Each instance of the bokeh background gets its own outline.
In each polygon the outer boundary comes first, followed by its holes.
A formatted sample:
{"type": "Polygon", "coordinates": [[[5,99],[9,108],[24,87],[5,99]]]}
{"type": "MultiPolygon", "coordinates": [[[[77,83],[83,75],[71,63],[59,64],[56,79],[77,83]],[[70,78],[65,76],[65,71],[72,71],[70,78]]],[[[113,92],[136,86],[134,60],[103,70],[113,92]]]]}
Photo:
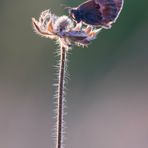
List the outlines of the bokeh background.
{"type": "MultiPolygon", "coordinates": [[[[87,48],[81,48],[75,47],[71,52],[69,56],[69,66],[68,70],[71,76],[67,88],[67,110],[68,114],[65,118],[67,125],[67,139],[65,142],[67,148],[143,148],[147,148],[148,144],[148,60],[148,10],[147,12],[148,1],[144,0],[139,1],[125,0],[124,8],[118,20],[113,26],[111,30],[104,30],[99,34],[97,39],[87,48]]],[[[29,0],[24,1],[20,0],[1,0],[0,3],[0,148],[53,148],[52,136],[52,128],[54,124],[53,116],[54,102],[53,96],[55,91],[53,85],[56,79],[54,65],[56,65],[58,58],[55,54],[57,47],[53,41],[46,39],[40,37],[34,33],[31,24],[31,17],[38,17],[41,11],[50,8],[52,12],[58,15],[66,14],[68,13],[62,9],[66,6],[76,6],[84,0],[29,0]]]]}

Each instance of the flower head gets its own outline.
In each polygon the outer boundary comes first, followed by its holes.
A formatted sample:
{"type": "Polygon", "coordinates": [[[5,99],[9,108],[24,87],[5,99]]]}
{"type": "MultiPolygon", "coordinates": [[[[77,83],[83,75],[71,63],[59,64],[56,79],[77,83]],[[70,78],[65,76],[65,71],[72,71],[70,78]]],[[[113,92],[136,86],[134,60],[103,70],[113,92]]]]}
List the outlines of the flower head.
{"type": "Polygon", "coordinates": [[[91,41],[95,39],[97,34],[99,33],[102,28],[96,29],[91,26],[82,26],[82,23],[79,23],[74,26],[74,24],[72,20],[67,16],[61,16],[59,17],[53,14],[48,10],[46,10],[41,13],[41,14],[38,21],[34,18],[32,18],[32,22],[35,32],[43,37],[44,37],[57,40],[61,44],[65,47],[68,47],[74,44],[77,45],[87,46],[91,41]]]}

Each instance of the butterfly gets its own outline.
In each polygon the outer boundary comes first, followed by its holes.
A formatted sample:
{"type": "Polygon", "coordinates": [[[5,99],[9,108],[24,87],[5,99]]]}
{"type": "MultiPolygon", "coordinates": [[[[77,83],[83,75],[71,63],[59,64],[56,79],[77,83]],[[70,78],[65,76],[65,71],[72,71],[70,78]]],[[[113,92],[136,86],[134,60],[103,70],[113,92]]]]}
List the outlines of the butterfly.
{"type": "Polygon", "coordinates": [[[89,0],[81,4],[77,7],[73,8],[69,8],[69,14],[73,19],[74,20],[78,23],[82,22],[88,25],[92,25],[97,27],[98,26],[107,29],[111,28],[112,23],[114,23],[117,19],[121,11],[123,6],[124,0],[89,0]]]}

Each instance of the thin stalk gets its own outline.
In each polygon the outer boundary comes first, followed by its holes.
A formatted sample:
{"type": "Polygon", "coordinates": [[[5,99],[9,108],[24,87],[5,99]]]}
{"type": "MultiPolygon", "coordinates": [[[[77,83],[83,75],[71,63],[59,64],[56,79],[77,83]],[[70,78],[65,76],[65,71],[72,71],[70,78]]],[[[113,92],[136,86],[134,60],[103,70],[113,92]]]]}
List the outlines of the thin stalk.
{"type": "Polygon", "coordinates": [[[56,127],[57,129],[56,134],[57,132],[56,143],[56,148],[62,148],[63,142],[64,133],[63,132],[64,124],[63,126],[64,122],[63,118],[64,116],[64,95],[65,79],[65,70],[67,59],[66,60],[67,54],[67,50],[66,48],[61,46],[60,53],[60,59],[59,68],[59,72],[58,77],[59,75],[58,82],[58,87],[57,102],[57,127],[56,127]]]}

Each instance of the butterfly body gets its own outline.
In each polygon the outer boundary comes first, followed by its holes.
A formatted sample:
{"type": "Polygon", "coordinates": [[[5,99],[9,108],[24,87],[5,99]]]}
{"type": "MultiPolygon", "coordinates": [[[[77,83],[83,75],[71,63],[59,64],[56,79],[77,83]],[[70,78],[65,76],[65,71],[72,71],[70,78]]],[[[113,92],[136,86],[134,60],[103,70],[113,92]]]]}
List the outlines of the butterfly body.
{"type": "Polygon", "coordinates": [[[97,26],[101,26],[107,29],[111,27],[111,24],[115,22],[117,18],[121,11],[123,4],[123,0],[90,0],[81,4],[77,7],[75,8],[71,8],[70,11],[70,16],[78,23],[82,21],[84,23],[90,25],[97,26]]]}

